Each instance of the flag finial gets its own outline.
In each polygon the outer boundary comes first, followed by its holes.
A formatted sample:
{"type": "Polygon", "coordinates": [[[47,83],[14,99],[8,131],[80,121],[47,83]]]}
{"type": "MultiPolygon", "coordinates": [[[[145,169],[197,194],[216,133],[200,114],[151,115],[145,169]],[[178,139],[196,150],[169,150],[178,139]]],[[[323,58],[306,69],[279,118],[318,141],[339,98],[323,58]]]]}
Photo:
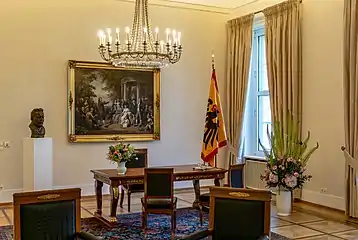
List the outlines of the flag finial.
{"type": "Polygon", "coordinates": [[[214,51],[212,51],[212,68],[214,71],[215,67],[215,63],[214,65],[215,61],[215,58],[214,51]]]}

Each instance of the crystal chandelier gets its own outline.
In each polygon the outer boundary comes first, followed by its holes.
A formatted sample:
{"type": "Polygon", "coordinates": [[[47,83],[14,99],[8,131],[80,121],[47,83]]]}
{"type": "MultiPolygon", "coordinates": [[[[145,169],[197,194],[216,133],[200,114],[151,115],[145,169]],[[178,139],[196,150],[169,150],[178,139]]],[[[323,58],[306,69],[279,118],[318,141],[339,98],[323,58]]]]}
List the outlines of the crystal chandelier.
{"type": "Polygon", "coordinates": [[[117,67],[140,68],[161,68],[178,62],[182,54],[181,37],[181,33],[167,28],[165,32],[167,38],[162,41],[159,37],[159,27],[155,28],[154,38],[152,33],[148,13],[148,0],[135,0],[135,9],[132,28],[126,27],[123,35],[118,27],[115,31],[115,41],[112,40],[112,30],[108,28],[106,32],[102,31],[99,32],[99,51],[101,58],[117,67]]]}

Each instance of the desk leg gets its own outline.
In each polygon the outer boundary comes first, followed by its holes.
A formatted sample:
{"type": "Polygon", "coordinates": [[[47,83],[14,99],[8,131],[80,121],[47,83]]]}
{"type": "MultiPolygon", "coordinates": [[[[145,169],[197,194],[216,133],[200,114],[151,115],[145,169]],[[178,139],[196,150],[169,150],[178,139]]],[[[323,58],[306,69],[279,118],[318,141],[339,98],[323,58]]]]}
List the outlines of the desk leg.
{"type": "Polygon", "coordinates": [[[102,192],[103,182],[96,180],[95,183],[96,200],[97,204],[97,209],[95,213],[95,214],[102,215],[102,192]]]}
{"type": "Polygon", "coordinates": [[[117,223],[117,220],[116,215],[118,203],[119,197],[119,190],[118,186],[111,186],[111,199],[110,222],[113,223],[117,223]]]}
{"type": "Polygon", "coordinates": [[[200,195],[200,184],[199,180],[193,180],[193,183],[195,195],[195,199],[193,203],[193,208],[197,208],[201,206],[200,205],[199,203],[200,203],[199,199],[200,195]]]}

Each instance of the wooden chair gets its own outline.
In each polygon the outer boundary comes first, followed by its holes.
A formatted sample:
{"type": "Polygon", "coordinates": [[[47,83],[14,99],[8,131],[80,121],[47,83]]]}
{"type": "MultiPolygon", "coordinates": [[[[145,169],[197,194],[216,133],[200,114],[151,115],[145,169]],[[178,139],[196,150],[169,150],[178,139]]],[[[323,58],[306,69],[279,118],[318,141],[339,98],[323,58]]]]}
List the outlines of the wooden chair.
{"type": "Polygon", "coordinates": [[[244,179],[245,179],[244,175],[245,171],[244,172],[245,166],[245,164],[234,164],[229,167],[228,180],[228,187],[239,188],[245,188],[245,186],[244,179]]]}
{"type": "MultiPolygon", "coordinates": [[[[131,200],[131,193],[140,192],[144,192],[144,184],[132,184],[130,185],[122,185],[121,188],[121,192],[120,207],[123,208],[123,204],[125,192],[127,192],[128,204],[128,212],[130,212],[131,200]]],[[[127,162],[126,165],[127,168],[145,168],[148,166],[147,157],[147,149],[136,149],[136,154],[138,158],[138,160],[127,162]]]]}
{"type": "Polygon", "coordinates": [[[172,235],[174,236],[175,231],[176,227],[176,211],[177,199],[174,195],[174,174],[173,176],[174,168],[145,168],[144,173],[144,196],[141,200],[142,206],[142,225],[145,231],[147,228],[147,218],[148,214],[166,214],[171,215],[171,223],[172,235]]]}
{"type": "Polygon", "coordinates": [[[184,240],[192,240],[205,239],[210,236],[212,240],[235,239],[253,240],[264,239],[269,239],[270,231],[271,192],[268,190],[262,190],[244,189],[224,187],[210,187],[210,211],[209,228],[208,230],[200,231],[188,236],[180,238],[184,240]]]}
{"type": "Polygon", "coordinates": [[[14,240],[21,240],[46,239],[56,239],[71,240],[75,239],[94,240],[100,240],[87,232],[81,232],[81,209],[80,205],[81,201],[81,188],[73,188],[69,189],[29,192],[17,193],[13,194],[14,214],[14,240]]]}

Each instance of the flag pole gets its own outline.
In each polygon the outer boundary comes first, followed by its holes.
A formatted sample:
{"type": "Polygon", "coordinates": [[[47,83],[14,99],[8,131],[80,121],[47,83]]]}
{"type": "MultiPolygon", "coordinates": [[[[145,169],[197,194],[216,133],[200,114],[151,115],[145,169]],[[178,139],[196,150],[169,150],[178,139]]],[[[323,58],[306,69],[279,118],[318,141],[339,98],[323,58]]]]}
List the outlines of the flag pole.
{"type": "MultiPolygon", "coordinates": [[[[215,71],[215,58],[214,51],[212,51],[212,70],[215,71]]],[[[215,154],[214,157],[214,167],[217,167],[217,154],[215,154]]]]}
{"type": "Polygon", "coordinates": [[[215,59],[214,50],[212,53],[212,70],[215,70],[215,59]]]}

